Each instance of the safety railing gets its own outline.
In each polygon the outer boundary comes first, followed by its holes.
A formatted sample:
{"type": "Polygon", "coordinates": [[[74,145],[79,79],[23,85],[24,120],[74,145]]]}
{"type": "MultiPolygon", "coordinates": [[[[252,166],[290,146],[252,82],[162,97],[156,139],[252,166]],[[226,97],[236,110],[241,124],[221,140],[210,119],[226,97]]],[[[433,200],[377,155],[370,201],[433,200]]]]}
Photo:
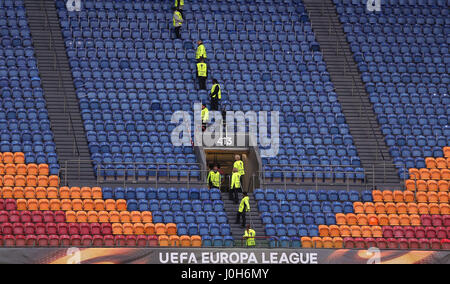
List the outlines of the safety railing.
{"type": "Polygon", "coordinates": [[[45,17],[45,23],[44,27],[48,30],[49,34],[49,50],[53,51],[53,56],[54,70],[58,76],[57,78],[58,82],[58,86],[57,89],[59,94],[63,94],[64,98],[64,102],[63,107],[64,111],[64,115],[67,116],[67,135],[70,135],[73,139],[73,149],[72,153],[74,157],[76,155],[79,156],[80,152],[79,144],[76,137],[72,115],[70,111],[68,111],[69,108],[67,100],[67,94],[65,89],[63,86],[63,77],[61,71],[61,69],[57,67],[60,66],[60,62],[59,57],[56,52],[54,41],[53,31],[49,23],[48,12],[44,7],[45,5],[43,0],[40,0],[40,7],[45,17]]]}

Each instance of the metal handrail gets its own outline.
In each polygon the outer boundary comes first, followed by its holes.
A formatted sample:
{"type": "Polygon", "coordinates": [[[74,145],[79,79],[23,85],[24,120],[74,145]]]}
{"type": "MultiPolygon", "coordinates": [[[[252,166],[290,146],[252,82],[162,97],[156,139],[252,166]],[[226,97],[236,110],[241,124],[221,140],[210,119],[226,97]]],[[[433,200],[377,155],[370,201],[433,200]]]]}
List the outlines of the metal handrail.
{"type": "MultiPolygon", "coordinates": [[[[62,91],[64,95],[64,114],[68,115],[68,127],[72,132],[74,140],[74,153],[76,149],[76,152],[79,157],[80,155],[80,151],[77,139],[75,133],[75,131],[71,112],[67,110],[67,95],[66,90],[62,87],[62,91]]],[[[44,9],[44,2],[45,1],[41,0],[40,5],[41,3],[41,8],[44,12],[45,18],[45,27],[47,27],[50,33],[49,44],[49,49],[51,49],[52,50],[54,54],[55,70],[57,69],[57,66],[60,66],[60,63],[59,58],[56,53],[55,49],[53,48],[54,44],[53,32],[50,26],[48,17],[48,13],[46,9],[44,9]]],[[[58,89],[59,91],[62,86],[62,74],[60,69],[58,67],[58,80],[59,84],[58,89]]],[[[70,131],[67,132],[70,133],[70,131]]]]}
{"type": "MultiPolygon", "coordinates": [[[[362,95],[357,92],[360,100],[360,117],[363,116],[363,111],[366,119],[369,123],[371,131],[375,139],[377,150],[377,158],[379,154],[382,160],[386,162],[386,158],[381,150],[379,139],[376,136],[374,127],[368,115],[367,111],[367,107],[364,103],[362,99],[362,95]]],[[[325,7],[325,2],[322,5],[322,15],[324,14],[324,10],[326,10],[328,20],[329,24],[329,36],[331,36],[333,29],[336,40],[336,53],[338,56],[339,50],[344,50],[343,45],[344,45],[338,35],[336,26],[332,24],[332,19],[331,14],[332,12],[329,7],[325,7]]],[[[347,56],[341,56],[344,60],[343,70],[344,76],[347,72],[345,71],[351,67],[350,63],[348,60],[347,56]]],[[[354,96],[354,89],[356,89],[356,80],[353,74],[349,74],[352,80],[352,96],[354,96]]],[[[309,17],[310,15],[308,11],[309,17]]]]}

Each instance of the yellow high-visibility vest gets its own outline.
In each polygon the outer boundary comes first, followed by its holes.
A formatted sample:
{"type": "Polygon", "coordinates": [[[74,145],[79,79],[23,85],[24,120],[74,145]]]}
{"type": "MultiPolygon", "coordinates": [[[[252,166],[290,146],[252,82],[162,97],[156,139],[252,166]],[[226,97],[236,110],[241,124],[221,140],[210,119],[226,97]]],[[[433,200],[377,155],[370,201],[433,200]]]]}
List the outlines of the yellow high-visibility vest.
{"type": "Polygon", "coordinates": [[[202,121],[204,123],[206,123],[209,119],[209,111],[206,107],[205,109],[203,109],[201,113],[202,121]]]}
{"type": "Polygon", "coordinates": [[[211,93],[212,95],[216,87],[220,88],[219,89],[218,94],[211,97],[216,98],[217,96],[220,101],[221,97],[221,89],[219,84],[215,84],[212,86],[211,93]]]}
{"type": "Polygon", "coordinates": [[[175,0],[175,7],[182,6],[184,5],[184,0],[175,0]]]}
{"type": "Polygon", "coordinates": [[[210,171],[208,178],[208,183],[211,182],[215,187],[220,188],[221,182],[221,177],[220,172],[218,172],[210,171]]]}
{"type": "Polygon", "coordinates": [[[207,77],[207,64],[202,62],[197,64],[198,76],[201,77],[207,77]]]}
{"type": "Polygon", "coordinates": [[[206,50],[203,44],[202,44],[198,46],[196,54],[196,58],[197,60],[201,58],[207,58],[206,50]]]}
{"type": "Polygon", "coordinates": [[[246,240],[246,242],[248,247],[255,246],[256,244],[255,240],[256,232],[252,229],[248,230],[245,230],[244,237],[246,240]]]}
{"type": "Polygon", "coordinates": [[[241,188],[240,177],[239,173],[233,173],[232,176],[232,180],[231,189],[241,188]]]}
{"type": "Polygon", "coordinates": [[[174,27],[181,27],[183,23],[183,19],[182,15],[179,11],[175,11],[173,17],[173,23],[174,27]]]}
{"type": "Polygon", "coordinates": [[[246,212],[250,212],[249,196],[245,196],[241,201],[239,208],[239,212],[242,213],[244,210],[244,206],[246,210],[246,212]]]}
{"type": "Polygon", "coordinates": [[[235,162],[233,167],[238,169],[238,173],[241,175],[245,175],[244,165],[243,161],[239,160],[241,161],[237,161],[235,162]]]}

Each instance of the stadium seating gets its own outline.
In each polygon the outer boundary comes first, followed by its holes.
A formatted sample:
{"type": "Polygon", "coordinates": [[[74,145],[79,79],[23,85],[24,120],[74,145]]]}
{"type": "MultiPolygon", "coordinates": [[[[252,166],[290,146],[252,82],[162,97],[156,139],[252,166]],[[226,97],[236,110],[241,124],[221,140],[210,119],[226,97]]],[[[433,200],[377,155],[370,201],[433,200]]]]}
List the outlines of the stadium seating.
{"type": "Polygon", "coordinates": [[[60,187],[58,177],[49,175],[48,165],[23,165],[23,153],[1,153],[0,162],[0,246],[103,246],[195,246],[233,246],[234,243],[219,190],[175,188],[136,188],[60,187]],[[18,163],[14,164],[14,157],[18,163]]]}
{"type": "Polygon", "coordinates": [[[395,0],[383,1],[382,13],[367,13],[364,1],[334,0],[342,24],[369,95],[391,153],[398,167],[402,178],[408,178],[409,174],[405,169],[426,167],[425,157],[443,157],[442,147],[450,145],[450,130],[449,125],[450,107],[450,98],[448,94],[449,78],[449,65],[448,32],[449,34],[448,2],[444,0],[413,0],[409,1],[395,0]]]}
{"type": "MultiPolygon", "coordinates": [[[[0,153],[17,153],[21,152],[21,164],[47,164],[52,175],[57,175],[59,171],[58,162],[47,110],[40,79],[25,11],[22,0],[16,1],[0,1],[0,8],[0,136],[0,153]]],[[[24,172],[23,168],[17,170],[24,172]]],[[[13,159],[18,159],[15,154],[13,159]]]]}
{"type": "Polygon", "coordinates": [[[180,170],[179,177],[187,175],[194,179],[198,178],[196,162],[191,147],[178,148],[171,145],[169,138],[174,125],[170,121],[173,111],[183,110],[192,113],[193,103],[209,101],[207,92],[197,90],[195,79],[195,40],[202,39],[206,47],[210,72],[209,87],[213,76],[223,85],[223,109],[237,111],[281,111],[280,154],[272,159],[263,159],[267,180],[286,179],[295,182],[305,179],[363,179],[364,175],[358,155],[324,62],[303,3],[299,0],[249,2],[245,1],[198,1],[185,5],[183,12],[186,22],[182,30],[182,40],[175,40],[171,29],[172,5],[171,1],[83,1],[83,11],[76,13],[67,12],[65,1],[57,0],[57,5],[61,24],[92,156],[102,176],[126,177],[129,163],[143,163],[137,171],[140,178],[154,178],[156,170],[180,170]]]}
{"type": "Polygon", "coordinates": [[[450,175],[441,174],[443,170],[450,170],[450,148],[446,147],[443,151],[448,155],[444,158],[426,158],[429,169],[410,169],[411,177],[405,184],[406,190],[379,190],[363,191],[307,190],[289,190],[259,189],[254,192],[254,197],[258,202],[258,208],[268,236],[275,236],[280,237],[280,242],[271,245],[286,247],[298,247],[299,237],[303,248],[364,248],[377,247],[381,249],[417,249],[446,250],[450,249],[450,220],[449,189],[450,175]]]}

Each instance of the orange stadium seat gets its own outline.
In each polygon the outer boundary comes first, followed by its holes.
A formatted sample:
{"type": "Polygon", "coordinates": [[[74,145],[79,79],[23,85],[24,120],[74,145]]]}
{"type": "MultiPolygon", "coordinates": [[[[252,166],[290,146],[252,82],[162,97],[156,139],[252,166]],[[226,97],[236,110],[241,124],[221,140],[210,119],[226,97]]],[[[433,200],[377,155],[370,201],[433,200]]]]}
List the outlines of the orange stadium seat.
{"type": "Polygon", "coordinates": [[[38,166],[35,164],[28,164],[27,167],[27,171],[28,175],[34,176],[38,176],[39,172],[38,170],[38,166]]]}
{"type": "Polygon", "coordinates": [[[428,189],[427,182],[424,180],[417,180],[416,185],[417,191],[427,191],[428,189]]]}
{"type": "Polygon", "coordinates": [[[418,207],[417,203],[408,203],[407,206],[408,214],[417,214],[419,213],[418,208],[418,207]]]}
{"type": "Polygon", "coordinates": [[[439,203],[447,203],[447,205],[450,201],[449,198],[449,194],[446,192],[440,192],[439,191],[438,196],[439,203]]]}
{"type": "Polygon", "coordinates": [[[144,224],[148,223],[152,223],[153,221],[151,212],[147,211],[143,211],[145,212],[141,212],[142,220],[142,221],[144,224]]]}
{"type": "Polygon", "coordinates": [[[36,198],[36,189],[32,187],[25,187],[24,191],[24,195],[26,199],[29,199],[36,198]]]}
{"type": "Polygon", "coordinates": [[[72,202],[72,210],[75,211],[82,211],[83,209],[83,203],[81,199],[73,199],[72,202]]]}
{"type": "Polygon", "coordinates": [[[450,169],[441,169],[441,175],[443,180],[449,181],[450,179],[450,169]]]}
{"type": "Polygon", "coordinates": [[[313,243],[311,238],[309,237],[302,237],[301,239],[302,247],[305,248],[313,248],[313,243]]]}
{"type": "Polygon", "coordinates": [[[363,203],[359,202],[354,202],[354,212],[355,214],[359,214],[364,213],[364,208],[363,203]]]}
{"type": "Polygon", "coordinates": [[[103,198],[102,193],[102,189],[99,187],[93,187],[92,190],[92,198],[95,199],[101,199],[103,198]]]}
{"type": "Polygon", "coordinates": [[[4,164],[0,162],[0,176],[6,175],[5,174],[5,165],[4,164]]]}
{"type": "Polygon", "coordinates": [[[389,221],[389,225],[392,226],[399,226],[400,222],[399,216],[396,214],[390,214],[389,216],[388,214],[389,221]]]}
{"type": "Polygon", "coordinates": [[[346,224],[350,226],[352,225],[356,225],[357,223],[357,218],[355,214],[351,213],[350,213],[346,215],[346,224]]]}
{"type": "Polygon", "coordinates": [[[66,222],[71,223],[76,223],[77,221],[77,217],[75,212],[73,211],[66,211],[66,222]]]}
{"type": "Polygon", "coordinates": [[[424,168],[419,170],[420,175],[420,179],[424,180],[428,180],[431,179],[431,174],[429,170],[424,168]]]}
{"type": "Polygon", "coordinates": [[[381,202],[377,202],[376,204],[375,202],[375,212],[378,214],[385,214],[386,212],[386,208],[385,203],[381,202]]]}
{"type": "Polygon", "coordinates": [[[154,224],[150,223],[145,223],[144,226],[144,231],[146,235],[156,235],[156,229],[154,224]]]}
{"type": "Polygon", "coordinates": [[[7,187],[11,187],[11,188],[15,186],[15,180],[14,176],[10,175],[5,175],[3,178],[3,186],[7,187]]]}
{"type": "Polygon", "coordinates": [[[86,199],[82,201],[83,205],[83,210],[88,211],[93,211],[95,209],[94,202],[94,201],[90,199],[86,199]]]}
{"type": "Polygon", "coordinates": [[[445,158],[439,157],[441,158],[436,158],[436,167],[439,169],[446,169],[448,168],[447,161],[445,158]]]}
{"type": "Polygon", "coordinates": [[[31,210],[28,208],[28,204],[27,200],[23,199],[19,199],[16,201],[17,205],[17,209],[18,211],[22,211],[31,210]]]}
{"type": "Polygon", "coordinates": [[[398,203],[397,202],[396,207],[397,214],[407,214],[407,205],[404,203],[398,203]]]}
{"type": "Polygon", "coordinates": [[[137,211],[133,211],[132,213],[131,211],[131,222],[134,223],[142,223],[142,218],[141,213],[137,211]]]}
{"type": "Polygon", "coordinates": [[[416,197],[418,203],[427,203],[428,201],[428,197],[427,192],[417,192],[416,197]]]}
{"type": "Polygon", "coordinates": [[[375,238],[381,238],[383,236],[383,232],[381,227],[379,226],[373,226],[371,227],[372,235],[375,238]]]}
{"type": "Polygon", "coordinates": [[[38,203],[39,205],[39,210],[42,211],[49,211],[50,209],[50,203],[48,199],[39,199],[38,203]]]}
{"type": "Polygon", "coordinates": [[[176,224],[172,223],[168,223],[166,226],[167,234],[170,235],[176,235],[177,233],[177,228],[176,224]]]}
{"type": "Polygon", "coordinates": [[[144,235],[145,233],[145,226],[141,223],[134,223],[136,224],[132,224],[133,228],[133,231],[135,235],[144,235]]]}
{"type": "Polygon", "coordinates": [[[191,238],[188,236],[182,236],[178,239],[180,239],[180,243],[182,247],[191,247],[192,243],[191,238]]]}
{"type": "Polygon", "coordinates": [[[8,187],[3,187],[2,190],[2,196],[0,196],[4,199],[12,199],[13,197],[13,187],[7,186],[8,187]]]}
{"type": "Polygon", "coordinates": [[[13,192],[13,198],[16,199],[23,199],[25,198],[24,189],[23,187],[14,187],[13,192]]]}
{"type": "Polygon", "coordinates": [[[415,180],[409,179],[410,180],[406,180],[405,183],[406,189],[409,191],[416,191],[416,184],[415,180]]]}
{"type": "Polygon", "coordinates": [[[384,202],[392,202],[394,201],[393,196],[393,195],[392,191],[383,191],[383,198],[384,202]]]}
{"type": "Polygon", "coordinates": [[[27,186],[33,187],[37,187],[38,185],[38,181],[37,176],[32,176],[28,175],[26,178],[26,182],[27,186]]]}
{"type": "Polygon", "coordinates": [[[108,212],[106,211],[99,211],[98,213],[99,223],[109,223],[110,221],[110,216],[108,212]]]}
{"type": "Polygon", "coordinates": [[[408,191],[404,191],[404,202],[408,203],[413,202],[415,201],[415,197],[414,192],[410,191],[406,190],[408,191]]]}
{"type": "Polygon", "coordinates": [[[378,215],[379,225],[382,226],[388,226],[389,224],[389,218],[387,214],[380,214],[378,215]]]}
{"type": "Polygon", "coordinates": [[[416,180],[420,179],[420,172],[419,170],[415,168],[411,168],[410,170],[409,168],[409,175],[411,180],[416,180]]]}
{"type": "Polygon", "coordinates": [[[339,227],[340,231],[340,236],[343,237],[350,237],[351,235],[351,228],[347,225],[343,225],[339,227]]]}
{"type": "Polygon", "coordinates": [[[92,189],[89,187],[82,187],[80,192],[81,198],[82,199],[92,199],[92,189]]]}
{"type": "Polygon", "coordinates": [[[439,215],[440,213],[440,208],[438,204],[436,203],[430,203],[429,206],[429,211],[431,215],[439,215]]]}
{"type": "Polygon", "coordinates": [[[169,246],[173,247],[177,247],[181,246],[180,239],[180,237],[174,235],[170,235],[172,236],[169,236],[169,246]]]}
{"type": "Polygon", "coordinates": [[[400,220],[400,225],[403,226],[409,226],[411,225],[411,221],[409,215],[405,214],[402,214],[399,216],[400,220]]]}
{"type": "Polygon", "coordinates": [[[167,233],[167,229],[165,224],[159,223],[155,225],[156,235],[166,235],[167,233]]]}
{"type": "Polygon", "coordinates": [[[38,186],[43,187],[48,187],[49,185],[49,178],[46,176],[38,176],[38,186]]]}
{"type": "Polygon", "coordinates": [[[121,223],[131,223],[131,216],[130,212],[127,211],[123,211],[119,213],[120,215],[120,219],[121,223]]]}
{"type": "Polygon", "coordinates": [[[5,174],[8,175],[15,176],[16,174],[16,165],[12,164],[7,164],[4,166],[5,172],[5,174]]]}
{"type": "Polygon", "coordinates": [[[61,210],[61,201],[58,199],[51,199],[50,202],[50,210],[54,211],[58,211],[61,210]]]}
{"type": "Polygon", "coordinates": [[[24,164],[18,164],[16,167],[16,171],[18,175],[22,175],[24,176],[28,175],[27,168],[28,167],[24,164]]]}
{"type": "Polygon", "coordinates": [[[14,163],[17,164],[24,164],[25,162],[25,157],[24,153],[20,152],[16,152],[16,154],[15,152],[13,156],[14,160],[14,163]]]}
{"type": "Polygon", "coordinates": [[[371,238],[372,236],[372,231],[370,226],[362,226],[361,229],[361,234],[363,238],[371,238]]]}
{"type": "Polygon", "coordinates": [[[47,197],[47,192],[46,188],[42,187],[37,187],[36,190],[36,198],[39,199],[46,199],[47,197]]]}
{"type": "Polygon", "coordinates": [[[168,247],[170,245],[169,241],[169,237],[165,235],[162,235],[158,237],[159,246],[164,247],[168,247]]]}
{"type": "Polygon", "coordinates": [[[118,223],[113,223],[112,226],[113,235],[123,235],[123,229],[122,224],[118,223]]]}
{"type": "Polygon", "coordinates": [[[201,247],[202,245],[202,240],[200,236],[192,236],[191,239],[191,246],[194,247],[201,247]]]}
{"type": "Polygon", "coordinates": [[[116,211],[116,204],[115,200],[109,199],[105,201],[105,205],[106,211],[116,211]]]}
{"type": "Polygon", "coordinates": [[[345,214],[339,213],[337,214],[336,215],[336,224],[339,225],[346,225],[347,223],[347,219],[345,214]]]}
{"type": "Polygon", "coordinates": [[[38,203],[39,205],[39,203],[37,199],[29,199],[27,202],[27,207],[29,211],[38,211],[39,209],[38,203]]]}
{"type": "Polygon", "coordinates": [[[373,198],[373,202],[383,202],[383,195],[381,191],[379,190],[373,190],[372,193],[373,198]]]}
{"type": "Polygon", "coordinates": [[[364,226],[368,225],[368,218],[366,214],[358,214],[357,217],[357,224],[360,226],[364,226]]]}
{"type": "Polygon", "coordinates": [[[94,201],[94,210],[97,211],[104,211],[106,209],[105,205],[105,201],[101,199],[97,199],[95,200],[94,201]]]}
{"type": "Polygon", "coordinates": [[[88,223],[99,223],[99,216],[97,212],[95,211],[90,211],[87,213],[88,223]]]}
{"type": "Polygon", "coordinates": [[[450,158],[450,147],[444,147],[443,152],[444,150],[444,155],[446,158],[450,158]]]}
{"type": "Polygon", "coordinates": [[[110,211],[109,214],[109,218],[111,223],[121,223],[120,214],[118,211],[110,211]]]}
{"type": "Polygon", "coordinates": [[[415,214],[410,214],[412,215],[409,215],[411,223],[411,226],[421,226],[421,220],[419,215],[415,214]]]}
{"type": "Polygon", "coordinates": [[[339,249],[343,248],[343,239],[340,237],[334,237],[333,240],[333,247],[337,249],[339,249]]]}
{"type": "Polygon", "coordinates": [[[318,237],[312,237],[312,239],[313,247],[318,248],[324,248],[324,247],[323,243],[322,238],[318,237]]]}
{"type": "Polygon", "coordinates": [[[42,176],[49,176],[49,166],[46,164],[39,164],[38,167],[39,175],[42,176]]]}
{"type": "Polygon", "coordinates": [[[404,202],[404,192],[402,191],[397,190],[393,192],[394,201],[395,203],[399,203],[404,202]]]}
{"type": "Polygon", "coordinates": [[[78,187],[71,187],[70,190],[70,198],[73,199],[81,199],[81,189],[78,187]]]}
{"type": "Polygon", "coordinates": [[[397,213],[397,209],[395,203],[390,202],[385,204],[386,209],[386,213],[389,214],[395,214],[397,213]]]}
{"type": "Polygon", "coordinates": [[[57,199],[58,197],[58,191],[56,187],[51,187],[47,188],[47,198],[50,199],[57,199]]]}
{"type": "Polygon", "coordinates": [[[59,190],[59,198],[64,199],[70,199],[70,189],[67,187],[61,187],[59,190]]]}
{"type": "Polygon", "coordinates": [[[450,215],[450,205],[448,203],[444,203],[439,205],[440,214],[443,215],[450,215]]]}
{"type": "Polygon", "coordinates": [[[127,204],[126,200],[120,199],[116,201],[116,206],[118,211],[126,211],[127,209],[127,204]]]}
{"type": "Polygon", "coordinates": [[[13,153],[8,152],[4,152],[6,153],[3,153],[3,163],[6,164],[14,164],[14,157],[13,153]]]}
{"type": "Polygon", "coordinates": [[[438,203],[439,200],[437,192],[428,192],[427,194],[427,198],[429,203],[438,203]]]}
{"type": "Polygon", "coordinates": [[[434,180],[428,180],[427,183],[427,187],[428,191],[438,191],[438,183],[434,180]]]}
{"type": "Polygon", "coordinates": [[[364,202],[364,212],[367,214],[374,214],[376,212],[374,203],[370,202],[366,202],[365,204],[364,202]]]}
{"type": "Polygon", "coordinates": [[[64,211],[72,211],[72,203],[70,199],[62,199],[61,202],[61,210],[64,211]]]}
{"type": "Polygon", "coordinates": [[[356,226],[352,226],[350,227],[351,233],[351,237],[356,238],[360,238],[362,236],[361,233],[361,228],[362,227],[354,225],[356,226]]]}
{"type": "Polygon", "coordinates": [[[427,203],[419,203],[418,206],[419,210],[419,214],[422,215],[429,215],[429,208],[427,203]]]}
{"type": "Polygon", "coordinates": [[[2,176],[0,176],[0,187],[3,187],[4,185],[4,177],[2,176]]]}
{"type": "Polygon", "coordinates": [[[340,230],[339,226],[335,225],[331,225],[330,227],[329,225],[329,236],[334,237],[339,237],[340,235],[340,230]]]}
{"type": "Polygon", "coordinates": [[[319,235],[322,237],[326,237],[330,236],[330,231],[328,226],[324,225],[319,225],[319,235]]]}
{"type": "Polygon", "coordinates": [[[84,211],[76,211],[76,218],[78,223],[86,223],[88,222],[87,213],[84,211]]]}
{"type": "Polygon", "coordinates": [[[440,192],[448,192],[449,190],[449,182],[444,180],[440,180],[442,181],[438,181],[438,187],[440,192]]]}

